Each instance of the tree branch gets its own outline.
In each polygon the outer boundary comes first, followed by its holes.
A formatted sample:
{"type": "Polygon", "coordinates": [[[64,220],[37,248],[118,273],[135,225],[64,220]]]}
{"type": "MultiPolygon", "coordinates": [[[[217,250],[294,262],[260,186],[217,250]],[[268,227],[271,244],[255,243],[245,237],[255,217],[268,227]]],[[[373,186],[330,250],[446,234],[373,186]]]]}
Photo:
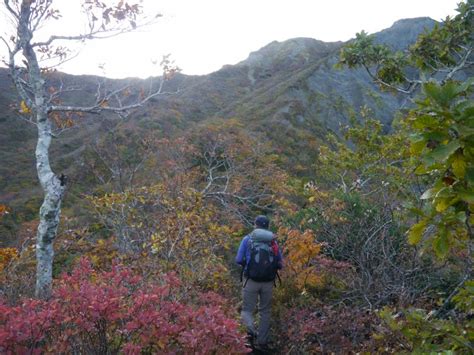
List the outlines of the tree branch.
{"type": "Polygon", "coordinates": [[[148,95],[148,96],[136,103],[123,106],[104,106],[104,99],[89,107],[73,106],[54,105],[50,106],[48,112],[74,112],[95,113],[99,113],[105,111],[118,113],[128,111],[140,107],[151,99],[161,95],[170,95],[179,92],[179,90],[175,92],[162,92],[162,85],[160,85],[160,88],[155,92],[148,95]]]}
{"type": "Polygon", "coordinates": [[[363,64],[362,64],[366,71],[375,83],[390,89],[395,90],[401,93],[408,94],[412,94],[415,90],[422,82],[418,80],[411,80],[407,78],[405,78],[409,85],[406,89],[390,84],[382,80],[372,73],[365,63],[363,64]]]}
{"type": "Polygon", "coordinates": [[[40,26],[42,20],[50,7],[52,3],[52,0],[50,0],[47,2],[40,5],[44,5],[44,7],[40,7],[36,6],[37,7],[32,8],[32,13],[33,15],[31,21],[31,28],[32,32],[35,32],[40,26]]]}
{"type": "Polygon", "coordinates": [[[14,58],[13,52],[10,53],[10,58],[9,65],[11,76],[17,90],[22,100],[24,100],[27,106],[30,107],[34,107],[34,103],[33,101],[28,94],[27,91],[28,84],[20,77],[19,72],[20,74],[20,70],[17,66],[16,68],[14,58]]]}
{"type": "Polygon", "coordinates": [[[4,3],[7,9],[10,13],[10,14],[14,16],[14,18],[18,20],[19,18],[19,14],[16,12],[15,11],[10,5],[10,1],[8,0],[4,0],[4,3]]]}
{"type": "Polygon", "coordinates": [[[3,36],[0,36],[0,40],[5,44],[8,50],[9,54],[12,53],[11,47],[10,47],[8,43],[4,38],[3,36]]]}
{"type": "Polygon", "coordinates": [[[451,79],[454,75],[455,73],[462,69],[466,66],[467,61],[472,53],[473,52],[473,48],[472,47],[468,49],[467,50],[461,61],[460,61],[458,65],[453,68],[452,69],[446,76],[444,80],[442,82],[443,84],[447,81],[451,79]]]}
{"type": "Polygon", "coordinates": [[[97,39],[106,39],[115,37],[128,32],[135,31],[139,27],[143,27],[152,24],[156,19],[140,25],[135,28],[125,28],[117,27],[111,28],[104,30],[105,29],[94,30],[89,33],[69,36],[54,35],[50,36],[48,40],[41,42],[36,42],[32,44],[32,48],[46,46],[50,46],[53,42],[58,40],[71,41],[81,41],[97,39]]]}
{"type": "Polygon", "coordinates": [[[57,40],[78,41],[82,41],[94,39],[104,39],[113,37],[128,31],[128,29],[123,29],[119,32],[115,33],[105,36],[97,36],[104,31],[96,31],[92,33],[82,35],[68,36],[64,36],[52,35],[47,41],[41,42],[37,42],[32,44],[32,48],[39,47],[45,47],[50,46],[53,42],[57,40]]]}

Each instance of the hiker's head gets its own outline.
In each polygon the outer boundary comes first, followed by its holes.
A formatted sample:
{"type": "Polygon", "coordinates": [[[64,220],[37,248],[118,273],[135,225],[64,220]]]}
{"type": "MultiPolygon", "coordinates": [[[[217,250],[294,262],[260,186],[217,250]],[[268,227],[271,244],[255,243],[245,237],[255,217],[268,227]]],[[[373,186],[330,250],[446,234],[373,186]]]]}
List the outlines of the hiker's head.
{"type": "Polygon", "coordinates": [[[268,229],[269,225],[269,220],[266,216],[262,215],[260,215],[256,217],[255,222],[254,222],[256,227],[259,228],[268,229]]]}

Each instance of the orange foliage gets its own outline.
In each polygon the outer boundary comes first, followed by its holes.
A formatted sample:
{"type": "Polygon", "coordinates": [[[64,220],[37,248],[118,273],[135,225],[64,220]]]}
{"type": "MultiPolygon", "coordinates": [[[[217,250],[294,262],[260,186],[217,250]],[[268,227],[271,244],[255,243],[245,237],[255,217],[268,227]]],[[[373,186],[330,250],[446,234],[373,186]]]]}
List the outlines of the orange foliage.
{"type": "Polygon", "coordinates": [[[322,284],[323,278],[317,271],[316,261],[316,257],[320,254],[322,245],[316,241],[316,238],[313,231],[309,229],[303,232],[293,229],[288,231],[284,228],[280,228],[278,235],[288,235],[283,247],[286,255],[285,264],[287,272],[290,273],[295,285],[299,290],[304,291],[309,287],[316,287],[322,284]]]}
{"type": "Polygon", "coordinates": [[[3,271],[8,264],[12,261],[18,258],[19,254],[18,255],[18,250],[15,248],[0,248],[0,272],[4,272],[3,271]]]}
{"type": "Polygon", "coordinates": [[[78,112],[68,112],[64,113],[52,112],[49,116],[52,121],[53,121],[57,128],[62,129],[73,127],[76,123],[77,119],[82,117],[83,115],[82,113],[78,112]]]}
{"type": "Polygon", "coordinates": [[[0,219],[6,214],[8,214],[8,210],[7,206],[0,204],[0,219]]]}

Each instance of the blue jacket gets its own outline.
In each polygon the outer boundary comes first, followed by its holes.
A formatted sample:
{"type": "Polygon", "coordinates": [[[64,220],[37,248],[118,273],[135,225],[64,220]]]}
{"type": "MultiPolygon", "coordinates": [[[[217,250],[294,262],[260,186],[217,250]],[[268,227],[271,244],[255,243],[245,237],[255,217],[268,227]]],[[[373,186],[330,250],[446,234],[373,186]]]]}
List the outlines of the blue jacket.
{"type": "MultiPolygon", "coordinates": [[[[235,259],[236,263],[246,267],[250,259],[250,254],[249,239],[251,238],[255,241],[261,241],[270,242],[275,239],[275,235],[271,231],[257,228],[248,235],[244,237],[240,245],[235,259]]],[[[281,269],[283,266],[283,260],[280,248],[278,248],[278,253],[277,257],[278,265],[278,269],[281,269]]]]}

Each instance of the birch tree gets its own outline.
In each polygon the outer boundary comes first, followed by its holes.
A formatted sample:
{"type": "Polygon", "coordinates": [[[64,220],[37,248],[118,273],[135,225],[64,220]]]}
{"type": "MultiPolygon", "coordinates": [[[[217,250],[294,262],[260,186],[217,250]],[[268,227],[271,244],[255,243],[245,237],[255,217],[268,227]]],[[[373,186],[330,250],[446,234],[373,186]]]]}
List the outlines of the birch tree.
{"type": "MultiPolygon", "coordinates": [[[[52,89],[47,82],[47,75],[51,68],[43,65],[45,58],[49,64],[53,60],[60,63],[71,58],[72,43],[112,37],[131,31],[141,26],[155,22],[159,16],[145,18],[140,3],[131,4],[123,0],[117,1],[81,0],[82,15],[87,23],[86,30],[76,35],[68,35],[54,34],[44,39],[38,34],[44,25],[60,18],[62,13],[55,7],[57,0],[3,0],[4,12],[15,27],[14,33],[0,38],[8,50],[7,65],[15,87],[19,95],[21,111],[29,115],[28,121],[37,127],[38,136],[35,154],[37,174],[44,194],[44,199],[39,212],[40,221],[37,233],[36,251],[37,265],[36,286],[35,293],[37,298],[47,298],[51,295],[52,275],[52,268],[54,253],[53,246],[60,220],[61,206],[67,182],[65,176],[56,173],[52,170],[49,151],[55,131],[62,126],[58,117],[80,113],[98,113],[106,111],[123,114],[142,105],[152,98],[163,93],[163,82],[166,75],[162,76],[159,82],[146,91],[142,90],[139,95],[128,95],[126,100],[120,99],[122,93],[131,91],[128,86],[108,90],[98,84],[96,93],[90,102],[84,102],[83,106],[68,105],[61,98],[67,93],[77,89],[61,85],[52,89]]],[[[166,70],[170,69],[165,59],[164,66],[166,70]]]]}

